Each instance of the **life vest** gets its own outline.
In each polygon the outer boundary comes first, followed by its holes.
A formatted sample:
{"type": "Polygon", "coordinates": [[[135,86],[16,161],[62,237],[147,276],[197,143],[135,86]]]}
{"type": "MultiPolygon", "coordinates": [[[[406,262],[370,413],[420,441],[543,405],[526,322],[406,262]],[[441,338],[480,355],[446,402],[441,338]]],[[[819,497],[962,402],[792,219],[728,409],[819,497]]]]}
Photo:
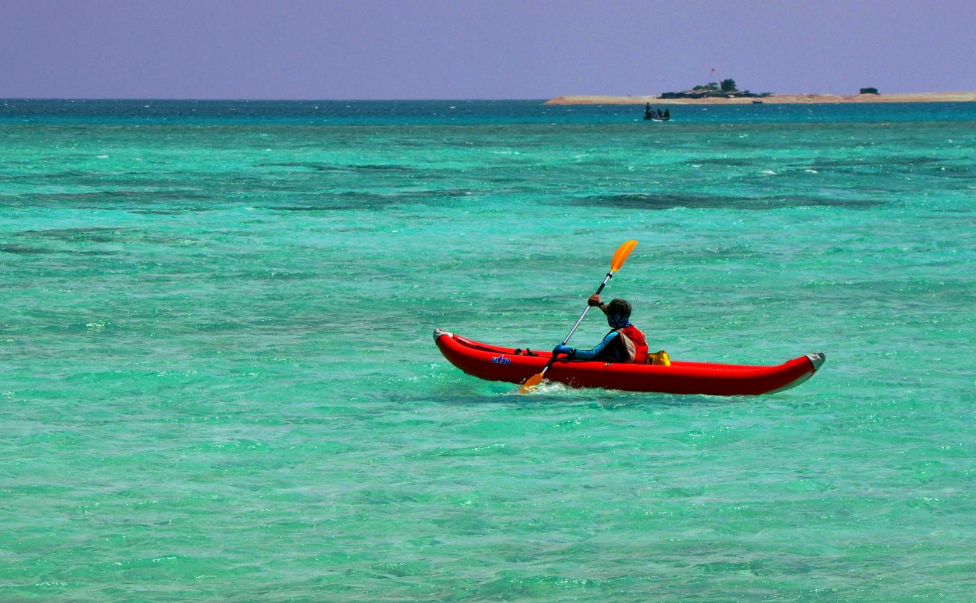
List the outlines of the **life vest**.
{"type": "Polygon", "coordinates": [[[633,358],[628,362],[639,364],[643,364],[647,363],[648,355],[648,348],[644,334],[632,324],[617,330],[620,334],[625,336],[624,344],[629,353],[633,346],[633,358]]]}

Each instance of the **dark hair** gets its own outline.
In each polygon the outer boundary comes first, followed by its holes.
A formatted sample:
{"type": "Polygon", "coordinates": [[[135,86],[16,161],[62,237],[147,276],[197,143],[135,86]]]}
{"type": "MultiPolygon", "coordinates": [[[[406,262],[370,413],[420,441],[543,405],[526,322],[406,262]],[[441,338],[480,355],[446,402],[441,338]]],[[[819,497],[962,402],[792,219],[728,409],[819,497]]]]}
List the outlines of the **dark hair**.
{"type": "Polygon", "coordinates": [[[606,311],[608,315],[613,315],[620,316],[624,318],[629,318],[632,311],[631,305],[625,300],[617,298],[619,299],[613,299],[607,306],[606,311]]]}

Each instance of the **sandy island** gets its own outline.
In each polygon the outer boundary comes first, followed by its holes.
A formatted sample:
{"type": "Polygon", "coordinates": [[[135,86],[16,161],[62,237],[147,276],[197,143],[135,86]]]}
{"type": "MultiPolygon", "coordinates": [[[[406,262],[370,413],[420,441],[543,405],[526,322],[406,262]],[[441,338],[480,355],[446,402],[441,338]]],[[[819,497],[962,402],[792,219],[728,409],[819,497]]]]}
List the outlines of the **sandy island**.
{"type": "Polygon", "coordinates": [[[655,105],[748,105],[760,100],[762,104],[829,104],[852,103],[913,103],[936,102],[976,102],[976,92],[941,92],[937,93],[870,94],[844,95],[822,94],[776,94],[762,98],[705,98],[695,99],[687,98],[663,99],[653,96],[568,95],[556,97],[545,102],[546,105],[641,105],[648,103],[655,105]]]}

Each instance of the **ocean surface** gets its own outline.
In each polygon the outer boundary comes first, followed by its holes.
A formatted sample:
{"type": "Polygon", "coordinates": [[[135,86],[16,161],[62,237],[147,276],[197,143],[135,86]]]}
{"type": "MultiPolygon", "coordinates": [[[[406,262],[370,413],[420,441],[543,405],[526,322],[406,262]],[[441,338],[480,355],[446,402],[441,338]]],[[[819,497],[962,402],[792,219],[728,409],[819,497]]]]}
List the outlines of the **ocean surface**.
{"type": "MultiPolygon", "coordinates": [[[[200,601],[875,602],[976,600],[976,317],[976,104],[672,107],[671,123],[644,123],[640,107],[548,107],[539,102],[233,102],[0,100],[0,602],[200,601]],[[546,350],[561,341],[604,276],[617,245],[632,237],[640,243],[604,293],[629,299],[652,347],[681,360],[774,364],[817,350],[827,353],[824,369],[797,389],[763,397],[717,398],[546,387],[531,396],[462,374],[441,357],[430,336],[436,326],[487,342],[546,350]]],[[[589,348],[606,332],[605,321],[591,313],[570,343],[589,348]]]]}

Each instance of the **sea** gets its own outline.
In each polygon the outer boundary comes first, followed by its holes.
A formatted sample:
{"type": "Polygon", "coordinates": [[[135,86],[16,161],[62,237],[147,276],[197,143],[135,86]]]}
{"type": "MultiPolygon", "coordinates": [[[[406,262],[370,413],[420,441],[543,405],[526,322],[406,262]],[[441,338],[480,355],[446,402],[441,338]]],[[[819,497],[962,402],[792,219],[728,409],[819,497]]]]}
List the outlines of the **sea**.
{"type": "MultiPolygon", "coordinates": [[[[644,122],[642,106],[547,106],[541,101],[322,101],[0,100],[0,598],[1,602],[740,602],[976,602],[976,316],[976,104],[672,106],[670,123],[644,122]],[[630,238],[640,242],[603,294],[632,302],[634,323],[675,360],[772,365],[816,351],[827,354],[824,368],[796,389],[759,397],[711,397],[573,389],[553,383],[530,395],[466,375],[442,358],[431,337],[435,327],[488,343],[548,351],[562,340],[607,272],[615,248],[630,238]]],[[[588,315],[569,345],[590,348],[608,329],[599,313],[588,315]]]]}

